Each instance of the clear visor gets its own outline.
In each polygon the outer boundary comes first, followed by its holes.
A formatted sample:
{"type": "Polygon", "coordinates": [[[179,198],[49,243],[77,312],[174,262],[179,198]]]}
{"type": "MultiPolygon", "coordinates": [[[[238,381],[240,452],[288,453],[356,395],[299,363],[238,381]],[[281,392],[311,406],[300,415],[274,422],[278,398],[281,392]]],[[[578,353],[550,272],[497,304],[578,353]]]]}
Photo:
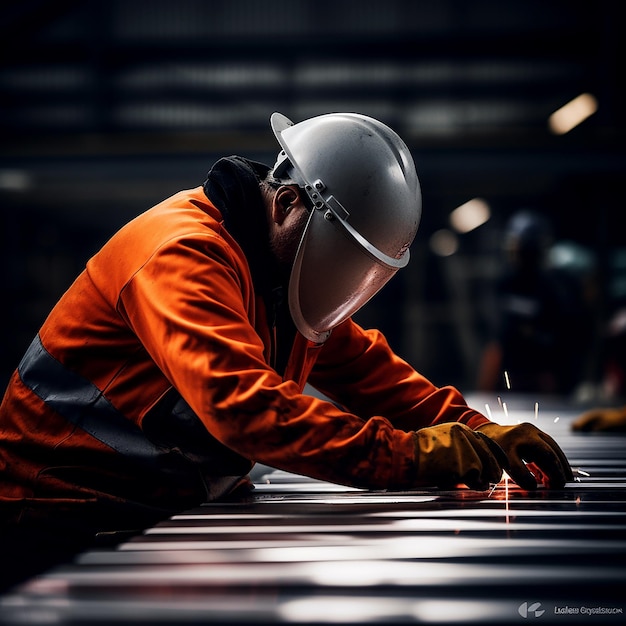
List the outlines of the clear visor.
{"type": "Polygon", "coordinates": [[[298,330],[308,339],[317,343],[325,341],[333,328],[355,313],[383,287],[397,271],[398,267],[389,267],[381,263],[350,235],[338,218],[329,220],[324,217],[324,211],[313,210],[299,246],[291,273],[289,288],[289,303],[291,314],[298,330]]]}

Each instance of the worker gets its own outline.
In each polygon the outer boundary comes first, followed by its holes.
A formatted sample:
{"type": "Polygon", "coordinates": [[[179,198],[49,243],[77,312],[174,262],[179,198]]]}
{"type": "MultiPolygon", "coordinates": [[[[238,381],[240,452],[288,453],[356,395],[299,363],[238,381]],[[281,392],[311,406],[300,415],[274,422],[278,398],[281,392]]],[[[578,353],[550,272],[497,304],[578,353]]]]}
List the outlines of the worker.
{"type": "Polygon", "coordinates": [[[610,316],[607,325],[603,355],[601,389],[601,399],[595,407],[583,412],[572,424],[572,429],[576,431],[589,432],[626,432],[626,405],[622,403],[626,392],[626,306],[623,297],[614,306],[614,310],[610,316]]]}
{"type": "Polygon", "coordinates": [[[376,490],[403,490],[424,487],[486,489],[500,480],[504,469],[524,489],[537,489],[537,477],[525,463],[534,463],[547,486],[559,488],[572,479],[569,463],[556,441],[532,425],[499,426],[468,406],[456,388],[436,386],[393,352],[380,332],[359,327],[351,317],[407,263],[421,215],[421,191],[414,163],[406,143],[382,122],[360,114],[329,113],[295,123],[275,112],[270,119],[279,152],[273,167],[235,156],[218,159],[202,185],[176,194],[124,225],[90,260],[47,317],[10,380],[0,408],[0,500],[5,538],[27,538],[53,552],[46,563],[111,532],[144,528],[187,508],[229,497],[249,487],[248,474],[255,463],[343,485],[376,490]],[[329,400],[304,390],[307,382],[329,400]]]}
{"type": "Polygon", "coordinates": [[[569,273],[548,265],[548,256],[552,243],[552,228],[546,217],[536,210],[523,209],[514,213],[507,223],[503,240],[504,269],[495,284],[494,324],[482,356],[476,388],[481,391],[497,391],[510,390],[521,393],[525,392],[567,395],[574,393],[582,378],[581,352],[580,343],[588,334],[588,324],[583,312],[580,281],[569,273]]]}

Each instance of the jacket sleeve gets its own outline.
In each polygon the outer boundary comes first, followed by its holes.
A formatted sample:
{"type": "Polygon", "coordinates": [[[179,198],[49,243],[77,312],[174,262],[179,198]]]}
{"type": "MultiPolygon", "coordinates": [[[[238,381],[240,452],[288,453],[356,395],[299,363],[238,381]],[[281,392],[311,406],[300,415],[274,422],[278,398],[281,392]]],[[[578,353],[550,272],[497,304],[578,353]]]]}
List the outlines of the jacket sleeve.
{"type": "Polygon", "coordinates": [[[367,420],[338,408],[332,403],[301,394],[294,381],[285,381],[267,364],[263,344],[253,325],[254,309],[249,273],[244,261],[217,235],[170,241],[146,262],[123,289],[118,306],[119,311],[159,368],[179,392],[215,438],[242,456],[280,469],[342,484],[370,488],[409,488],[415,476],[414,435],[395,428],[382,416],[367,420]]]}
{"type": "Polygon", "coordinates": [[[461,393],[455,388],[450,386],[438,387],[393,352],[382,334],[375,330],[364,330],[349,319],[334,330],[317,360],[316,365],[309,381],[317,389],[343,406],[361,416],[384,415],[396,428],[409,431],[445,422],[460,421],[473,428],[489,421],[485,416],[469,407],[461,393]]]}

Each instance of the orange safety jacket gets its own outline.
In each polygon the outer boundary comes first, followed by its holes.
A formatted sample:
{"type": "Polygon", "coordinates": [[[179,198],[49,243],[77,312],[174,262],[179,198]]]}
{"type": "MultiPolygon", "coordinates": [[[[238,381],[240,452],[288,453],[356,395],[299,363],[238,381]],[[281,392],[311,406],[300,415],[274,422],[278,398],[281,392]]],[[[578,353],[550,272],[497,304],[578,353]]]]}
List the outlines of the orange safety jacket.
{"type": "Polygon", "coordinates": [[[246,245],[261,233],[250,236],[243,216],[265,216],[258,185],[264,166],[231,158],[222,163],[220,183],[180,192],[129,222],[94,255],[51,312],[12,377],[0,408],[0,502],[13,504],[20,514],[53,504],[57,510],[91,504],[96,526],[109,524],[98,517],[99,505],[110,504],[166,514],[218,498],[231,490],[257,463],[340,484],[377,489],[405,489],[415,486],[416,464],[412,431],[444,421],[461,421],[474,428],[488,419],[468,407],[459,392],[451,387],[438,388],[392,352],[380,332],[364,330],[350,319],[335,328],[325,344],[313,344],[297,333],[289,334],[288,359],[278,372],[275,317],[259,284],[267,266],[254,265],[232,232],[239,232],[246,245]],[[225,190],[221,180],[242,179],[239,191],[225,190]],[[306,381],[333,401],[303,393],[306,381]],[[240,220],[227,202],[234,193],[240,220]],[[219,201],[207,198],[207,188],[219,201]]]}

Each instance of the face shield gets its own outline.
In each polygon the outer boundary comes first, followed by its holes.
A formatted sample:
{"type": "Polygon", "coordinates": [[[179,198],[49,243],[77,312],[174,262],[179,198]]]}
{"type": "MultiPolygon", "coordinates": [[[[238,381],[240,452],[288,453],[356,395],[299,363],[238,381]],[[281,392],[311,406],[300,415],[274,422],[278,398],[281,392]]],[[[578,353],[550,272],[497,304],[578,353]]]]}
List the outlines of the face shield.
{"type": "Polygon", "coordinates": [[[325,341],[333,328],[355,313],[383,287],[399,268],[408,263],[409,253],[407,249],[401,260],[390,259],[388,265],[360,243],[330,211],[313,210],[306,227],[296,255],[289,282],[289,307],[296,326],[305,337],[317,343],[325,341]]]}
{"type": "Polygon", "coordinates": [[[272,126],[283,149],[274,168],[274,175],[297,183],[308,194],[313,207],[294,260],[289,283],[289,308],[295,324],[301,334],[315,343],[324,343],[332,329],[352,315],[376,294],[409,259],[409,247],[416,233],[421,211],[419,184],[407,148],[395,134],[379,122],[354,114],[333,114],[312,119],[313,125],[293,125],[284,116],[273,114],[272,126]],[[355,151],[355,140],[359,143],[360,151],[355,151]]]}

